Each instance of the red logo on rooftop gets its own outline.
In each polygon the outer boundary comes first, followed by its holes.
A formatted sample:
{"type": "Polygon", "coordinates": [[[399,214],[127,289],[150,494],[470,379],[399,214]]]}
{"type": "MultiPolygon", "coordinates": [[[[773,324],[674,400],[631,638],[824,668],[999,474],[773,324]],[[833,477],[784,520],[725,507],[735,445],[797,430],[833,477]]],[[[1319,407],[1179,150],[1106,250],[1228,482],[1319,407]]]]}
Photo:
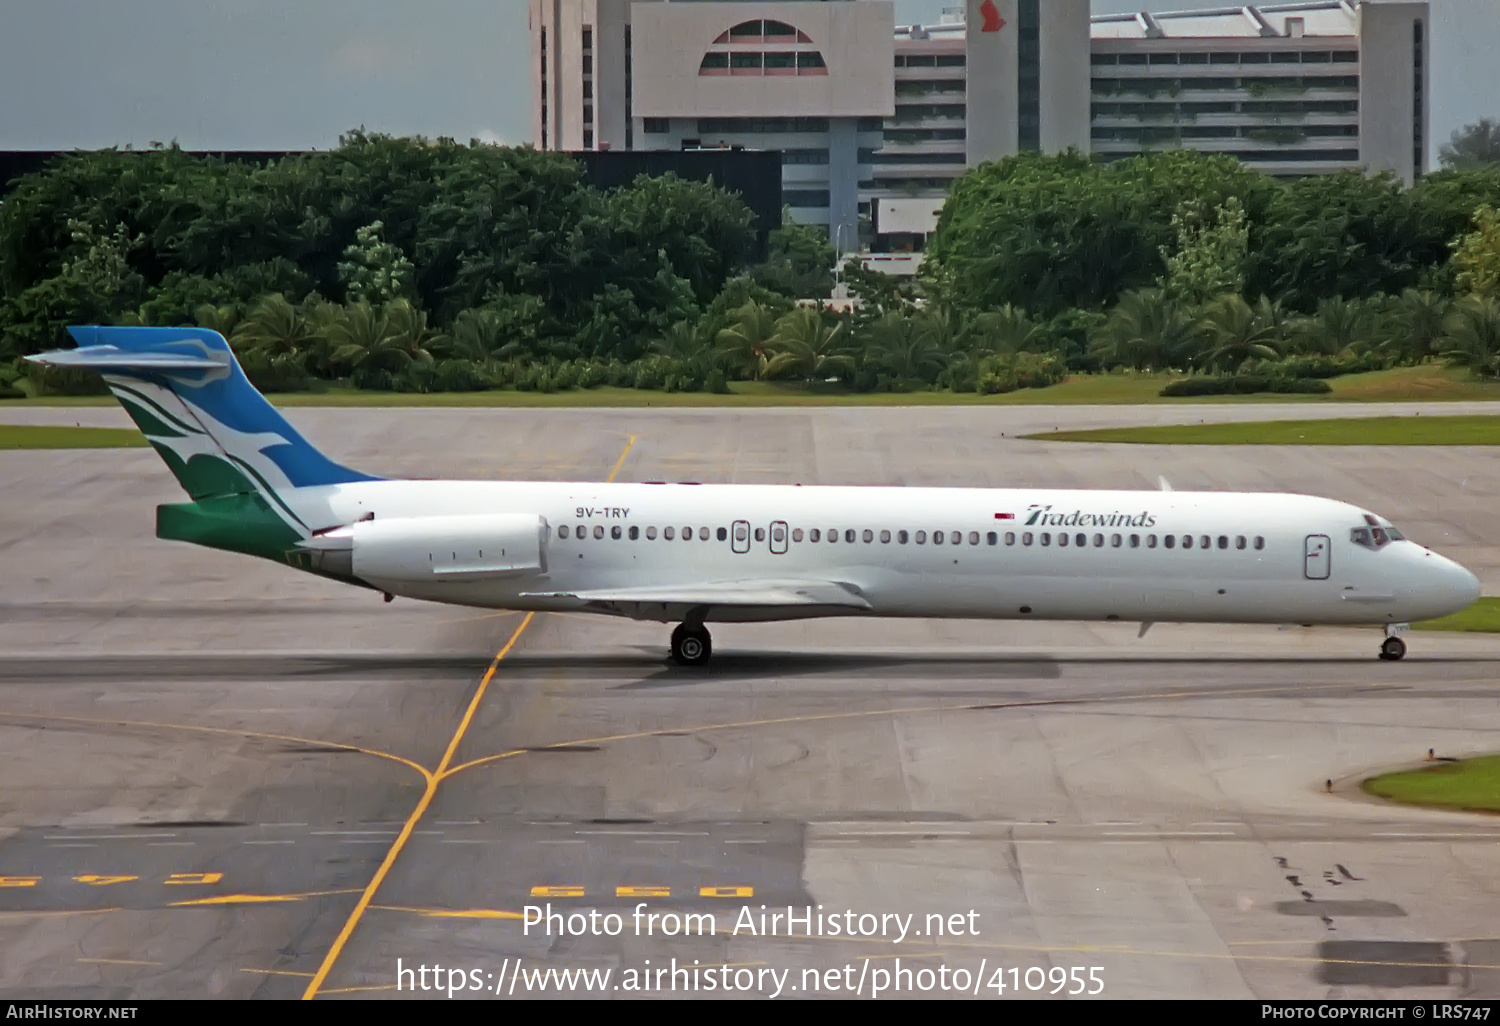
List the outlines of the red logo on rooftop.
{"type": "Polygon", "coordinates": [[[989,33],[996,32],[1005,25],[1004,19],[1000,16],[993,0],[985,0],[979,6],[978,10],[982,18],[981,32],[989,33]]]}

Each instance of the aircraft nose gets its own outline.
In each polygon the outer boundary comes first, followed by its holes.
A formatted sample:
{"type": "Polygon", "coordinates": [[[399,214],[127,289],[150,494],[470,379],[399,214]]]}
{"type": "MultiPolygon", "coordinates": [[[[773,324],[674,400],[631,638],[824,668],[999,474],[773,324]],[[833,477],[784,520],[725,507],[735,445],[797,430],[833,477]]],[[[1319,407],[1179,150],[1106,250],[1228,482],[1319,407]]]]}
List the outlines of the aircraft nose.
{"type": "Polygon", "coordinates": [[[1437,578],[1437,589],[1449,613],[1457,612],[1470,606],[1480,597],[1481,587],[1478,577],[1465,567],[1447,558],[1432,554],[1431,558],[1436,564],[1433,569],[1437,578]]]}

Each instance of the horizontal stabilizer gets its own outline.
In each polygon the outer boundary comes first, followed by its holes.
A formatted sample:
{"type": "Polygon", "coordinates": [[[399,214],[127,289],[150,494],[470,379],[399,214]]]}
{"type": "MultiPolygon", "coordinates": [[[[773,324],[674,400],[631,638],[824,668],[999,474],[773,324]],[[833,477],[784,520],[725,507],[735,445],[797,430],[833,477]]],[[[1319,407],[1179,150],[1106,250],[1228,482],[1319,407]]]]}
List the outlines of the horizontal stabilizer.
{"type": "Polygon", "coordinates": [[[570,598],[589,603],[635,603],[700,606],[767,607],[835,606],[866,610],[872,605],[851,586],[829,581],[801,580],[748,580],[714,583],[585,590],[566,592],[540,592],[522,594],[528,598],[570,598]]]}
{"type": "Polygon", "coordinates": [[[29,361],[49,366],[89,369],[99,371],[170,371],[215,370],[227,367],[228,361],[215,361],[207,356],[186,352],[140,351],[123,350],[113,345],[96,345],[67,350],[58,350],[25,357],[29,361]]]}

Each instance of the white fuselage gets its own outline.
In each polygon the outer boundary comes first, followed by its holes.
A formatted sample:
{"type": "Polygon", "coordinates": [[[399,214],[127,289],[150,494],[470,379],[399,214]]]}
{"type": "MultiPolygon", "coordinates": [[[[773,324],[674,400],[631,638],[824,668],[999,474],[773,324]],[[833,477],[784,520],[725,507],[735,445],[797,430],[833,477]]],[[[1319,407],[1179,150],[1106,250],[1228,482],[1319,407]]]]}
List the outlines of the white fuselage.
{"type": "Polygon", "coordinates": [[[655,620],[744,621],[839,615],[923,617],[1352,624],[1400,623],[1441,616],[1472,604],[1480,590],[1471,572],[1415,543],[1398,539],[1375,549],[1355,543],[1350,532],[1377,523],[1365,510],[1334,500],[1292,494],[732,485],[378,481],[296,490],[282,495],[314,531],[374,519],[487,514],[528,514],[542,518],[542,569],[524,574],[460,579],[365,580],[394,595],[488,608],[595,611],[655,620]],[[860,599],[863,607],[686,602],[589,601],[566,593],[714,585],[766,581],[832,582],[860,599]]]}

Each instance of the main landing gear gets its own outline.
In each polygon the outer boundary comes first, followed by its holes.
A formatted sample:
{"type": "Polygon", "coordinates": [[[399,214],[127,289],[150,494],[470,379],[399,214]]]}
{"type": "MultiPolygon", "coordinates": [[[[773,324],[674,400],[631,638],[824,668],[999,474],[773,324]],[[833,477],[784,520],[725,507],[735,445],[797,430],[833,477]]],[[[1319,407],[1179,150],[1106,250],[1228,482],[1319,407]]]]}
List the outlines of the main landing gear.
{"type": "Polygon", "coordinates": [[[707,664],[711,655],[711,638],[707,629],[700,624],[682,623],[673,630],[671,637],[671,654],[674,661],[683,666],[702,666],[707,664]]]}
{"type": "Polygon", "coordinates": [[[1397,631],[1404,629],[1405,625],[1392,624],[1386,627],[1386,636],[1380,647],[1379,656],[1380,660],[1393,661],[1402,659],[1406,653],[1406,646],[1403,640],[1397,635],[1397,631]]]}

